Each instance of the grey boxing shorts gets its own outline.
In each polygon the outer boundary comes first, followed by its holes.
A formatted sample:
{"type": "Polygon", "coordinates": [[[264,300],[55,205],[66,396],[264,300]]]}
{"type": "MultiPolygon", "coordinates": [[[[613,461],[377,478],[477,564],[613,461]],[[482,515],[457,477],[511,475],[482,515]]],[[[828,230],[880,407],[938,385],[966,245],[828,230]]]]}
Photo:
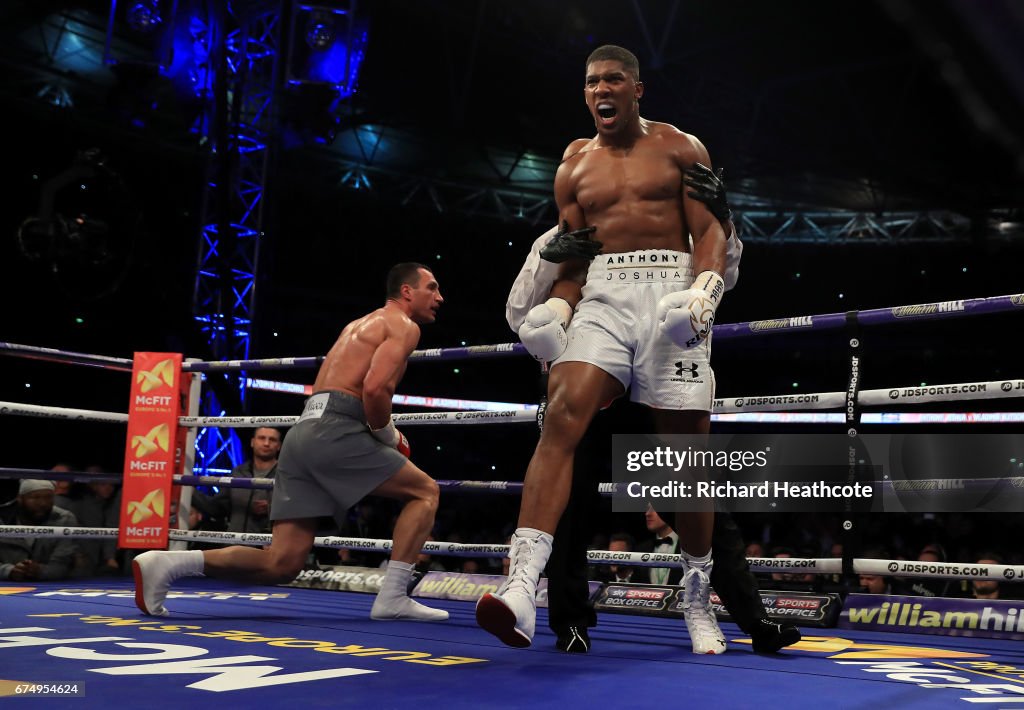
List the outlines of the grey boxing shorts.
{"type": "Polygon", "coordinates": [[[395,449],[380,442],[370,434],[361,400],[349,394],[337,391],[324,391],[312,395],[307,401],[298,422],[285,437],[279,459],[271,508],[271,520],[304,519],[325,516],[343,517],[344,512],[398,472],[408,459],[395,449]]]}

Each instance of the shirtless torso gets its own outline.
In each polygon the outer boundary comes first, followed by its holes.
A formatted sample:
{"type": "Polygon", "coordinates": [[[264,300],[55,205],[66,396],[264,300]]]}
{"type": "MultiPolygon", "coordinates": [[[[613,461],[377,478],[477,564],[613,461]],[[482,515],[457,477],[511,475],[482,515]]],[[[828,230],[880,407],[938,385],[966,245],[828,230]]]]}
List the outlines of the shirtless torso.
{"type": "Polygon", "coordinates": [[[420,332],[419,323],[433,323],[438,308],[442,302],[438,284],[432,273],[421,267],[421,279],[416,288],[408,290],[408,303],[403,306],[394,300],[347,325],[325,357],[314,384],[314,392],[329,390],[341,390],[362,400],[368,425],[373,429],[384,427],[391,418],[391,398],[406,369],[408,358],[419,342],[420,332]]]}
{"type": "MultiPolygon", "coordinates": [[[[314,385],[314,391],[340,390],[362,399],[364,383],[377,350],[386,343],[410,354],[419,341],[420,329],[408,316],[398,310],[382,307],[350,323],[344,328],[322,363],[314,385]]],[[[398,380],[404,375],[407,362],[404,358],[397,371],[398,380]]]]}
{"type": "Polygon", "coordinates": [[[602,145],[599,138],[579,139],[570,144],[556,178],[556,197],[564,212],[598,229],[594,237],[602,242],[604,254],[647,249],[667,249],[689,251],[686,236],[690,231],[684,210],[683,171],[701,158],[707,163],[706,152],[697,140],[667,124],[641,120],[643,132],[629,148],[602,145]]]}

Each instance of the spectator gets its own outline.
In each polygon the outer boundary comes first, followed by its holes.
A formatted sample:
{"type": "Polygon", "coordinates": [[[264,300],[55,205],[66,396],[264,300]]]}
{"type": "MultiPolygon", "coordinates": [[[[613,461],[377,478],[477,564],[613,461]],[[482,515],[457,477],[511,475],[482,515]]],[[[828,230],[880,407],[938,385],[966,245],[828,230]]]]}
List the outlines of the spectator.
{"type": "MultiPolygon", "coordinates": [[[[105,528],[117,528],[119,523],[120,501],[120,491],[114,483],[106,482],[89,482],[83,497],[73,501],[71,510],[82,527],[105,528]]],[[[101,540],[83,540],[78,542],[79,552],[73,575],[77,577],[90,577],[98,575],[111,575],[119,573],[116,539],[108,538],[101,540]]],[[[97,467],[90,466],[87,471],[97,467]]]]}
{"type": "MultiPolygon", "coordinates": [[[[644,575],[637,575],[638,568],[626,565],[609,564],[599,566],[596,572],[596,577],[598,581],[614,583],[645,582],[644,575]]],[[[612,552],[630,552],[634,550],[635,546],[633,537],[627,533],[620,532],[609,536],[608,550],[612,552]]]]}
{"type": "MultiPolygon", "coordinates": [[[[783,572],[776,572],[771,574],[772,581],[780,584],[776,584],[777,587],[783,587],[791,589],[813,586],[818,582],[815,574],[796,572],[791,569],[783,572]]],[[[792,549],[784,547],[778,547],[773,552],[773,558],[778,559],[791,559],[795,556],[792,549]]],[[[810,553],[802,553],[802,557],[808,557],[810,553]]]]}
{"type": "MultiPolygon", "coordinates": [[[[1002,599],[1001,588],[999,581],[989,580],[975,580],[971,582],[972,591],[972,596],[977,599],[1002,599]]],[[[1000,565],[1004,564],[1002,556],[997,553],[989,551],[985,551],[980,554],[976,563],[984,565],[1000,565]]]]}
{"type": "MultiPolygon", "coordinates": [[[[659,515],[650,505],[645,514],[645,524],[647,529],[654,537],[640,545],[637,551],[650,552],[661,554],[678,554],[678,545],[679,537],[675,532],[659,515]]],[[[652,567],[647,570],[647,576],[650,583],[662,585],[669,584],[677,585],[681,584],[682,568],[675,569],[664,567],[652,567]],[[680,572],[670,580],[673,571],[680,572]]]]}
{"type": "MultiPolygon", "coordinates": [[[[225,520],[230,532],[269,533],[271,529],[269,516],[272,491],[237,487],[223,487],[212,500],[215,514],[225,520]]],[[[271,427],[260,427],[255,430],[250,442],[252,457],[232,470],[231,476],[239,478],[274,478],[282,442],[281,431],[271,427]]],[[[197,503],[196,507],[203,511],[202,505],[197,503]]]]}
{"type": "MultiPolygon", "coordinates": [[[[874,594],[888,594],[892,593],[891,577],[879,575],[859,574],[859,581],[860,585],[867,593],[874,594]]],[[[890,559],[888,551],[881,548],[873,548],[865,551],[864,557],[868,559],[890,559]]]]}
{"type": "MultiPolygon", "coordinates": [[[[0,578],[14,581],[57,580],[66,578],[72,569],[78,549],[75,542],[67,538],[25,538],[0,538],[0,578]]],[[[55,489],[53,482],[33,479],[24,479],[20,482],[18,496],[13,502],[0,506],[0,525],[16,525],[70,527],[77,526],[77,521],[72,513],[54,505],[55,489]]]]}
{"type": "MultiPolygon", "coordinates": [[[[918,596],[931,597],[944,597],[951,596],[952,587],[950,580],[931,578],[910,578],[905,581],[906,589],[905,593],[918,596]]],[[[946,551],[940,543],[929,543],[922,548],[918,554],[917,560],[922,562],[943,563],[947,561],[946,551]]]]}

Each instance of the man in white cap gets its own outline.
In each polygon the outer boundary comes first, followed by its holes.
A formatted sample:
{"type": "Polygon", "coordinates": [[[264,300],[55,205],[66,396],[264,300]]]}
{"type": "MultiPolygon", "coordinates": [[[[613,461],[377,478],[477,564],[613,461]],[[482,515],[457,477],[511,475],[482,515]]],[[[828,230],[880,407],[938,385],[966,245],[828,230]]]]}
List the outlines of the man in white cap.
{"type": "MultiPolygon", "coordinates": [[[[77,551],[77,543],[67,538],[25,538],[0,538],[0,579],[15,581],[58,580],[67,577],[73,565],[77,551]]],[[[15,500],[0,507],[0,524],[7,525],[72,527],[78,525],[76,518],[71,512],[54,505],[55,486],[53,482],[35,479],[25,479],[20,482],[18,495],[15,500]]]]}

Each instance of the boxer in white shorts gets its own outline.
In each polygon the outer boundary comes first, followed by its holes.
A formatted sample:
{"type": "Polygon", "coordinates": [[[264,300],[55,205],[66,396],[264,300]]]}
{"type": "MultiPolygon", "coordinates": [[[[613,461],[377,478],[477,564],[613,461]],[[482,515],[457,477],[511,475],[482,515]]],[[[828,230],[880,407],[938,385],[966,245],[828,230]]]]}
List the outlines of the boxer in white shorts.
{"type": "Polygon", "coordinates": [[[630,391],[630,400],[658,409],[711,411],[715,391],[714,376],[710,364],[710,337],[685,352],[661,329],[656,307],[663,297],[690,287],[693,281],[692,260],[690,253],[664,250],[647,250],[621,254],[599,255],[591,262],[580,301],[567,331],[568,339],[566,350],[552,362],[552,366],[569,361],[590,363],[610,374],[630,391]]]}
{"type": "MultiPolygon", "coordinates": [[[[484,595],[477,605],[477,623],[509,646],[530,646],[535,631],[537,582],[550,554],[552,536],[569,498],[575,448],[599,407],[631,387],[634,399],[649,404],[658,433],[708,434],[714,381],[707,364],[707,349],[715,312],[723,295],[727,237],[721,225],[704,203],[685,193],[683,174],[699,165],[710,172],[710,159],[701,141],[669,125],[640,118],[639,101],[644,92],[636,57],[623,47],[599,46],[587,59],[584,96],[598,135],[570,142],[555,178],[554,192],[563,233],[554,239],[571,239],[589,230],[603,246],[591,265],[580,259],[563,262],[546,302],[531,309],[518,333],[525,347],[537,359],[552,362],[544,429],[526,475],[518,526],[511,540],[509,577],[496,593],[484,595]],[[690,375],[707,382],[688,385],[672,381],[677,369],[681,380],[690,375]],[[640,255],[650,253],[668,261],[640,262],[640,255]],[[653,272],[648,284],[644,282],[648,268],[653,272]],[[627,287],[632,270],[637,274],[627,287]]],[[[714,510],[678,513],[675,522],[684,563],[682,603],[694,653],[723,653],[726,645],[708,601],[714,510]]]]}

